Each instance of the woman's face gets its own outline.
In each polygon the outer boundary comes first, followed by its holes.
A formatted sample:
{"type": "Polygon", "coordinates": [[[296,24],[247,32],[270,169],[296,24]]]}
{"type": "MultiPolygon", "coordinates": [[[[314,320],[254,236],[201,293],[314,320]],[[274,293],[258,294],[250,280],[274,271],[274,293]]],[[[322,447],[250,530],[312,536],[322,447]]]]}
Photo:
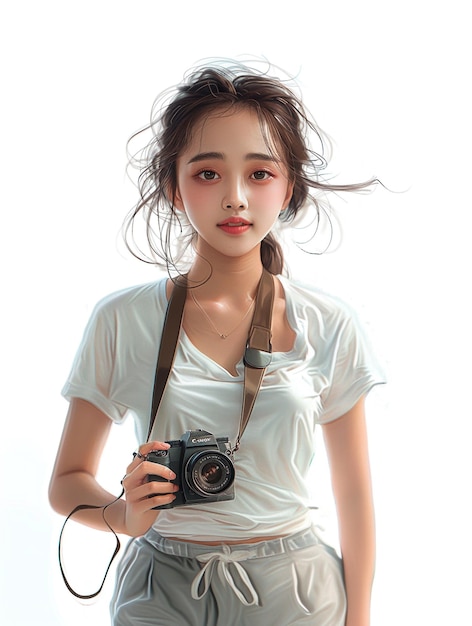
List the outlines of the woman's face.
{"type": "Polygon", "coordinates": [[[234,257],[244,256],[259,247],[261,241],[271,230],[279,215],[287,206],[292,194],[293,185],[289,182],[285,165],[278,159],[275,147],[268,148],[257,114],[250,110],[243,110],[232,112],[216,112],[198,122],[194,130],[191,140],[177,161],[177,191],[174,203],[177,209],[184,211],[197,234],[197,251],[202,253],[209,248],[225,256],[234,257]]]}

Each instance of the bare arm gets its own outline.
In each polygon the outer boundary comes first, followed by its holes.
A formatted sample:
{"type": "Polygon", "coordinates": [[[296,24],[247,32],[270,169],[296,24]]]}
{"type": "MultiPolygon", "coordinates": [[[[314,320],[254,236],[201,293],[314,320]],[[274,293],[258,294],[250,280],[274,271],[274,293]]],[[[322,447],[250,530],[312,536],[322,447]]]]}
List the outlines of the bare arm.
{"type": "Polygon", "coordinates": [[[339,523],[341,549],[343,558],[348,608],[346,626],[370,626],[370,602],[375,563],[375,533],[374,516],[364,404],[363,397],[350,411],[340,418],[323,426],[323,431],[331,472],[331,476],[339,523]]]}
{"type": "MultiPolygon", "coordinates": [[[[49,499],[54,510],[63,515],[68,515],[76,506],[83,504],[105,506],[117,497],[106,490],[95,480],[101,456],[111,428],[112,421],[96,407],[84,400],[72,398],[49,487],[49,499]]],[[[173,493],[165,493],[173,490],[174,486],[166,482],[145,482],[148,473],[158,473],[169,479],[176,477],[166,468],[145,462],[137,457],[126,469],[126,478],[123,482],[126,492],[126,499],[120,500],[107,509],[107,520],[115,532],[134,536],[141,535],[149,529],[159,513],[151,508],[171,502],[174,498],[173,493]]],[[[74,517],[75,520],[101,530],[109,530],[103,520],[101,510],[86,510],[78,512],[74,517]]],[[[151,450],[169,447],[165,443],[151,442],[140,447],[140,451],[145,454],[151,450]]]]}

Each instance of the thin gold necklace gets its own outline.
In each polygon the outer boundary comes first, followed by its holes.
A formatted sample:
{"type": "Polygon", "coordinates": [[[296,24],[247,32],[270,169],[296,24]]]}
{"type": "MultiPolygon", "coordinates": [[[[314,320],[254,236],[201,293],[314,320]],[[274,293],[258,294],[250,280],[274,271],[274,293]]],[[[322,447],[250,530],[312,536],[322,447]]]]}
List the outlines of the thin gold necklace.
{"type": "Polygon", "coordinates": [[[193,300],[195,304],[205,317],[211,326],[221,339],[225,339],[231,335],[243,322],[249,314],[255,303],[255,299],[252,300],[249,307],[241,319],[236,326],[232,328],[229,332],[225,333],[220,332],[216,326],[213,321],[196,298],[194,294],[193,289],[189,289],[190,293],[193,300]]]}

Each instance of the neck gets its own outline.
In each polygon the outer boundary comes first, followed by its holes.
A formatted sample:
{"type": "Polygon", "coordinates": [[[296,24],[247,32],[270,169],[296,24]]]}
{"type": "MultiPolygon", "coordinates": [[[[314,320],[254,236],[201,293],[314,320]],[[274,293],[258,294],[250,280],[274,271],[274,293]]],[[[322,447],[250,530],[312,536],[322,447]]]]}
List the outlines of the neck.
{"type": "Polygon", "coordinates": [[[190,270],[189,275],[190,284],[201,284],[197,291],[207,297],[216,298],[226,295],[230,295],[236,299],[241,298],[241,296],[253,298],[263,270],[259,248],[256,248],[246,255],[239,257],[229,257],[214,253],[210,254],[199,252],[190,270]]]}

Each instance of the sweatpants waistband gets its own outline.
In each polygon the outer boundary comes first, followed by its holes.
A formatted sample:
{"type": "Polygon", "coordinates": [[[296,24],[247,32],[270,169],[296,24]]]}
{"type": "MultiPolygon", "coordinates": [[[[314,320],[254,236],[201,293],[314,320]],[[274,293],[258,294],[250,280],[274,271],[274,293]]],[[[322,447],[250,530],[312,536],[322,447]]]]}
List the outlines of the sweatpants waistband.
{"type": "Polygon", "coordinates": [[[144,538],[148,542],[159,551],[171,555],[190,558],[197,558],[203,554],[219,552],[226,554],[234,552],[244,552],[247,559],[268,557],[285,553],[323,543],[312,526],[306,529],[284,537],[253,543],[227,544],[223,541],[221,545],[207,545],[171,539],[161,536],[155,529],[150,529],[144,538]]]}
{"type": "Polygon", "coordinates": [[[260,604],[258,593],[243,564],[246,561],[266,557],[271,557],[313,546],[321,542],[312,527],[305,530],[283,537],[254,543],[238,544],[223,544],[210,546],[164,538],[152,528],[143,539],[160,552],[177,557],[196,559],[202,566],[191,584],[191,595],[193,599],[200,600],[205,596],[211,586],[213,574],[216,569],[220,578],[226,582],[243,605],[250,606],[260,604]],[[231,570],[231,566],[235,569],[236,577],[231,570]]]}

